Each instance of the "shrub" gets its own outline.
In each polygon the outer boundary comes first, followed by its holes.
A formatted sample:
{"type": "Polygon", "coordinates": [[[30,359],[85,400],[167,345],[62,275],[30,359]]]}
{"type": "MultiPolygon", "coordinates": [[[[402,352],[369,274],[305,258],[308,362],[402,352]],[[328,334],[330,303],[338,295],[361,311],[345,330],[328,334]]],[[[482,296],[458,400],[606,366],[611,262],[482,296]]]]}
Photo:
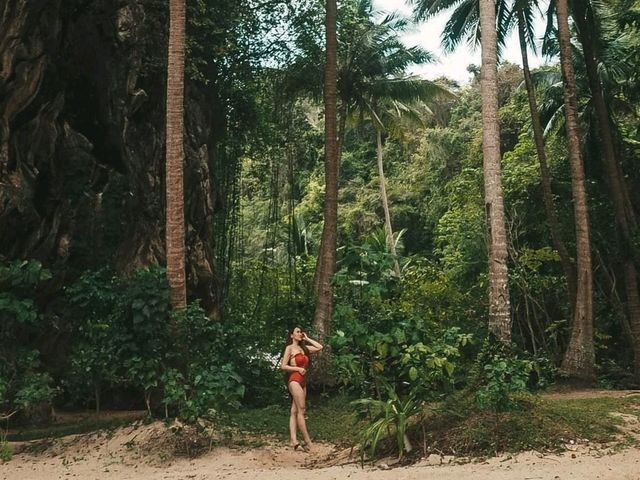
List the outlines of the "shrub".
{"type": "Polygon", "coordinates": [[[415,392],[411,392],[406,398],[402,399],[390,385],[385,385],[387,400],[373,399],[369,398],[356,400],[352,404],[361,408],[360,417],[369,417],[369,424],[359,433],[359,439],[361,458],[367,453],[372,457],[375,455],[377,447],[381,439],[385,438],[394,429],[399,458],[403,457],[403,453],[413,450],[407,434],[410,419],[422,412],[422,402],[416,398],[415,392]]]}
{"type": "Polygon", "coordinates": [[[527,385],[531,372],[535,369],[532,361],[519,358],[506,346],[498,344],[493,344],[488,339],[478,357],[478,377],[475,384],[475,401],[480,408],[492,410],[496,413],[519,408],[518,402],[513,397],[514,393],[527,390],[527,385]]]}
{"type": "Polygon", "coordinates": [[[129,278],[115,277],[104,271],[88,273],[67,290],[73,314],[79,319],[74,334],[77,339],[72,351],[69,390],[79,400],[91,394],[95,397],[96,408],[100,407],[100,392],[106,388],[123,390],[129,388],[141,393],[150,415],[154,407],[154,391],[165,410],[165,414],[174,413],[186,419],[194,419],[212,410],[237,406],[245,390],[225,343],[225,334],[222,323],[209,319],[199,305],[191,304],[182,312],[170,313],[168,290],[164,270],[158,267],[136,272],[129,278]]]}
{"type": "Polygon", "coordinates": [[[19,261],[7,262],[1,261],[0,266],[0,359],[0,416],[9,415],[13,412],[22,412],[23,417],[38,420],[37,410],[43,407],[46,416],[50,405],[57,391],[52,385],[52,378],[43,370],[40,360],[40,354],[33,341],[44,327],[44,319],[37,306],[36,297],[37,288],[43,282],[51,278],[51,273],[36,261],[19,261]]]}

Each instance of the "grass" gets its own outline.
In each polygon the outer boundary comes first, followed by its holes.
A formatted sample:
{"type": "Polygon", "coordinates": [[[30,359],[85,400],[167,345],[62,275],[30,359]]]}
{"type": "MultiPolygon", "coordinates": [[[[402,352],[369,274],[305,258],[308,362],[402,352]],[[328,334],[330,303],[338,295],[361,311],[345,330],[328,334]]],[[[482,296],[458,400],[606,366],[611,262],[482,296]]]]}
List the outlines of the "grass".
{"type": "MultiPolygon", "coordinates": [[[[500,413],[477,410],[471,400],[459,399],[426,411],[423,425],[414,422],[409,432],[414,448],[414,456],[423,455],[423,426],[425,433],[426,453],[452,454],[458,456],[484,457],[506,452],[515,452],[527,450],[558,451],[566,448],[567,443],[605,444],[614,448],[622,448],[636,443],[635,439],[618,428],[625,422],[618,414],[640,415],[640,396],[616,398],[612,397],[570,399],[546,399],[539,396],[524,395],[519,398],[520,410],[500,413]]],[[[289,405],[278,405],[262,408],[244,409],[229,415],[216,428],[223,444],[258,448],[271,438],[286,443],[288,438],[289,405]]],[[[354,445],[355,439],[366,423],[357,419],[349,397],[337,396],[328,399],[314,398],[309,401],[307,425],[314,440],[332,443],[347,448],[354,445]]],[[[7,439],[12,441],[61,436],[112,428],[132,422],[131,418],[89,418],[76,423],[12,433],[7,439]]],[[[394,437],[380,443],[380,454],[396,455],[394,437]]],[[[0,451],[0,457],[9,455],[8,451],[0,451]]]]}
{"type": "Polygon", "coordinates": [[[8,444],[6,440],[0,438],[0,461],[4,462],[8,462],[12,458],[13,454],[13,447],[9,444],[8,444]]]}
{"type": "MultiPolygon", "coordinates": [[[[313,440],[328,442],[343,446],[352,446],[354,433],[365,426],[357,422],[355,413],[349,404],[351,399],[344,396],[337,396],[327,400],[316,399],[309,402],[307,413],[307,425],[313,440]]],[[[246,409],[229,415],[230,425],[245,433],[274,435],[278,440],[287,441],[289,436],[289,406],[270,406],[265,408],[255,409],[246,409]]]]}
{"type": "MultiPolygon", "coordinates": [[[[427,442],[430,450],[455,455],[478,456],[494,455],[504,452],[515,452],[527,450],[554,451],[563,450],[567,443],[589,443],[625,446],[635,442],[629,435],[624,436],[618,427],[624,422],[616,413],[624,413],[638,416],[640,412],[640,397],[612,398],[613,397],[550,400],[533,396],[522,396],[520,400],[521,409],[517,411],[497,413],[477,410],[470,405],[456,405],[448,409],[443,408],[429,415],[425,422],[427,442]]],[[[422,443],[421,431],[414,425],[413,436],[422,443]]]]}
{"type": "Polygon", "coordinates": [[[101,417],[94,417],[90,416],[74,423],[55,424],[40,428],[29,427],[22,430],[7,433],[6,438],[7,441],[25,441],[49,438],[56,438],[76,434],[86,433],[101,430],[111,430],[124,425],[131,423],[135,418],[125,416],[112,418],[107,416],[101,417]]]}

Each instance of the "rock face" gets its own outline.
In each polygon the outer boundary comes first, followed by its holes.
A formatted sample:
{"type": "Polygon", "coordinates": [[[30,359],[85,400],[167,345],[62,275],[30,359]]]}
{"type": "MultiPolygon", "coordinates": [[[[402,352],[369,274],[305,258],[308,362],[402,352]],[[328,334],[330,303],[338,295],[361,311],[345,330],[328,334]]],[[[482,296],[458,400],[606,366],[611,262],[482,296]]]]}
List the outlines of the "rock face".
{"type": "MultiPolygon", "coordinates": [[[[98,266],[111,262],[123,273],[155,263],[164,263],[164,146],[167,1],[150,0],[3,0],[0,10],[0,255],[10,258],[37,258],[47,265],[98,266]]],[[[206,88],[189,82],[186,88],[186,154],[185,177],[188,258],[187,270],[190,295],[200,297],[209,313],[215,315],[220,302],[213,264],[211,223],[214,207],[210,167],[212,163],[214,115],[206,88]]]]}

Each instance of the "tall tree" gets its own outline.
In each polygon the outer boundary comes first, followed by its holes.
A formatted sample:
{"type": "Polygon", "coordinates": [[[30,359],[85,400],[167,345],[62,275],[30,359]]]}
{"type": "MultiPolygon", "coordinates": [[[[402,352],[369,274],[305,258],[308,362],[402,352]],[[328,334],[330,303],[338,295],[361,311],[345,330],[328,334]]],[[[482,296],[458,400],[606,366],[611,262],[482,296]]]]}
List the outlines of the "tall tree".
{"type": "Polygon", "coordinates": [[[599,41],[601,41],[601,31],[595,6],[591,1],[584,0],[573,4],[573,16],[577,29],[578,39],[582,45],[588,83],[595,112],[595,119],[602,150],[602,157],[605,168],[610,197],[614,207],[614,215],[623,246],[622,251],[623,272],[627,301],[627,307],[632,336],[632,342],[635,360],[634,369],[636,378],[640,381],[640,298],[638,290],[638,275],[634,258],[638,261],[639,257],[635,243],[635,238],[638,228],[636,213],[631,202],[627,184],[624,179],[618,155],[619,149],[616,143],[616,136],[606,103],[605,92],[600,79],[598,60],[599,41]]]}
{"type": "MultiPolygon", "coordinates": [[[[370,113],[372,99],[419,99],[426,94],[432,95],[443,90],[432,83],[408,78],[400,79],[408,65],[425,63],[433,58],[429,53],[417,47],[406,48],[400,40],[399,33],[409,25],[406,20],[390,15],[377,22],[372,21],[373,12],[371,0],[356,0],[341,9],[341,33],[340,52],[336,41],[335,73],[336,91],[336,110],[337,126],[330,138],[336,138],[335,194],[337,206],[337,182],[341,153],[341,147],[345,137],[347,117],[359,113],[370,113]]],[[[329,304],[321,290],[330,288],[330,279],[335,270],[335,254],[329,258],[326,245],[331,242],[335,251],[337,231],[337,212],[334,228],[328,223],[327,208],[331,208],[333,185],[327,183],[326,189],[325,218],[319,256],[314,279],[314,285],[318,300],[317,306],[329,304]],[[326,261],[333,262],[327,266],[326,261]]],[[[288,79],[290,89],[315,91],[314,85],[309,80],[310,72],[318,62],[309,65],[315,49],[310,49],[310,57],[301,57],[288,79]]],[[[331,113],[327,107],[328,93],[331,86],[326,84],[327,74],[325,69],[325,116],[331,113]]],[[[327,332],[331,313],[325,316],[324,332],[327,332]]],[[[318,313],[316,308],[316,328],[320,329],[318,313]]],[[[330,121],[325,121],[325,129],[333,128],[330,121]]],[[[330,175],[328,169],[324,175],[330,175]]]]}
{"type": "Polygon", "coordinates": [[[575,303],[576,287],[576,277],[575,266],[562,237],[560,223],[555,205],[551,184],[551,176],[549,170],[542,127],[537,105],[536,94],[530,71],[527,47],[534,47],[532,26],[533,20],[533,7],[537,5],[537,1],[525,0],[516,0],[514,7],[515,18],[517,22],[518,35],[521,53],[524,80],[528,98],[533,136],[540,169],[543,202],[553,245],[559,255],[561,264],[566,278],[569,303],[572,311],[575,303]]]}
{"type": "Polygon", "coordinates": [[[485,202],[488,229],[489,271],[489,330],[503,341],[509,341],[511,337],[511,314],[510,297],[508,288],[507,245],[504,206],[501,179],[501,165],[500,136],[498,118],[497,71],[498,48],[503,47],[511,24],[510,10],[506,1],[484,0],[412,0],[414,5],[414,13],[417,19],[429,17],[453,7],[454,9],[442,33],[442,43],[445,50],[453,52],[464,38],[471,45],[480,43],[482,51],[481,82],[483,130],[483,143],[485,202]]]}
{"type": "Polygon", "coordinates": [[[358,103],[361,111],[353,113],[361,115],[365,113],[370,117],[376,131],[376,152],[380,194],[384,217],[384,225],[387,248],[394,258],[394,273],[399,276],[401,272],[396,257],[396,242],[394,238],[385,180],[383,153],[383,134],[399,133],[404,126],[412,126],[418,123],[424,124],[424,114],[431,114],[425,103],[437,97],[443,98],[453,96],[448,90],[428,80],[418,79],[411,77],[401,77],[390,79],[384,77],[371,80],[368,89],[358,103]]]}
{"type": "Polygon", "coordinates": [[[337,12],[336,0],[326,0],[326,57],[324,77],[325,140],[325,179],[324,222],[321,242],[316,269],[318,284],[313,324],[321,340],[329,331],[333,305],[333,294],[331,280],[336,268],[337,220],[337,200],[339,167],[337,137],[337,12]]]}
{"type": "Polygon", "coordinates": [[[384,172],[382,133],[381,129],[376,129],[376,142],[377,162],[379,182],[380,195],[383,208],[384,220],[384,225],[386,242],[389,252],[394,258],[394,273],[399,277],[401,273],[397,257],[396,259],[397,254],[395,246],[395,241],[393,235],[393,231],[388,203],[388,196],[386,190],[386,180],[384,172]]]}
{"type": "Polygon", "coordinates": [[[572,49],[568,18],[569,14],[567,0],[556,0],[556,13],[558,28],[558,38],[560,49],[560,61],[563,79],[563,91],[565,114],[565,127],[569,151],[576,230],[577,272],[576,299],[571,337],[561,367],[567,376],[580,380],[590,382],[595,379],[595,352],[593,338],[593,288],[589,225],[584,169],[581,150],[577,111],[576,81],[572,61],[572,49]]]}
{"type": "Polygon", "coordinates": [[[184,87],[185,65],[185,39],[186,5],[185,0],[169,0],[169,17],[170,21],[169,32],[167,78],[166,121],[166,244],[167,276],[170,287],[171,306],[176,309],[183,309],[186,305],[185,257],[184,195],[183,178],[184,152],[184,87]]]}
{"type": "Polygon", "coordinates": [[[507,244],[501,175],[500,135],[498,117],[497,50],[496,13],[494,0],[480,0],[480,20],[482,57],[481,70],[482,121],[483,125],[482,139],[485,200],[485,208],[489,233],[489,330],[501,341],[508,342],[511,338],[511,323],[510,300],[508,285],[507,244]]]}

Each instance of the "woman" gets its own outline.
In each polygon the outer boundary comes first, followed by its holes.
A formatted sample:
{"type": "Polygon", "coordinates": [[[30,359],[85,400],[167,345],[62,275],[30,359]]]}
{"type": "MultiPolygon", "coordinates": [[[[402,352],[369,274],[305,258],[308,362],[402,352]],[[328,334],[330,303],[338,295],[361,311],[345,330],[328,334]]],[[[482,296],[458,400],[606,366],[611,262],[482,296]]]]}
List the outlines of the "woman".
{"type": "Polygon", "coordinates": [[[301,431],[305,444],[304,450],[310,451],[313,445],[307,430],[305,419],[306,385],[306,375],[310,362],[310,354],[322,350],[323,346],[319,343],[307,337],[301,328],[296,326],[290,330],[281,364],[281,369],[290,373],[288,379],[288,388],[292,398],[289,426],[290,432],[291,445],[295,451],[302,446],[297,440],[297,428],[301,431]]]}

